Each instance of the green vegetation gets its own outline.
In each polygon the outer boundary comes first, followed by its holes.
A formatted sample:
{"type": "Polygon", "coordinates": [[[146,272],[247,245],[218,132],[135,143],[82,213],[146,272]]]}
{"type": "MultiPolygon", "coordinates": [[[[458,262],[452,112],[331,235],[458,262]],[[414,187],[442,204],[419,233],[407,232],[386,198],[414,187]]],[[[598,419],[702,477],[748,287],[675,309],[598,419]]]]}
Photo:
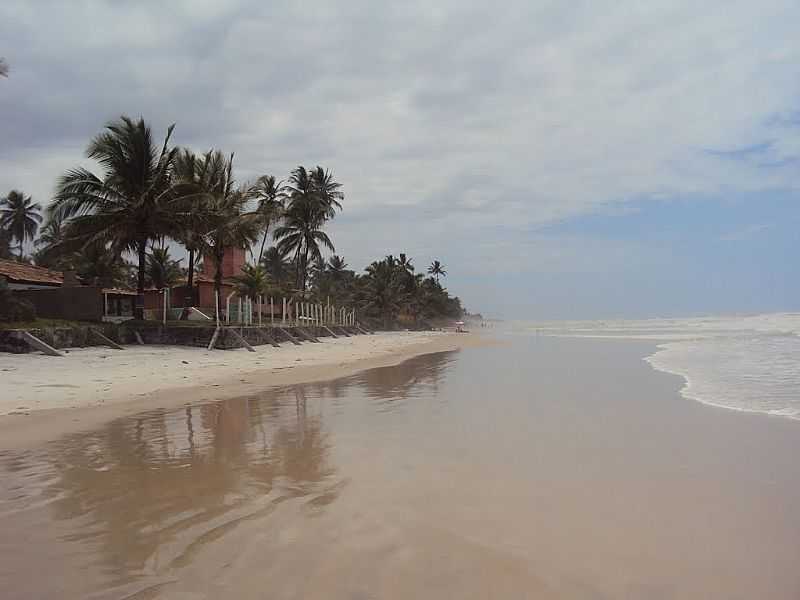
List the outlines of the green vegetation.
{"type": "Polygon", "coordinates": [[[13,239],[18,243],[19,253],[18,257],[21,261],[24,256],[24,245],[26,241],[34,239],[37,233],[38,227],[42,220],[41,207],[38,203],[34,203],[30,197],[17,190],[12,190],[6,197],[0,200],[0,226],[8,232],[9,243],[13,239]]]}
{"type": "Polygon", "coordinates": [[[252,183],[236,181],[233,156],[214,149],[203,154],[171,146],[172,125],[159,145],[146,121],[123,116],[109,123],[89,144],[85,156],[99,164],[98,173],[79,167],[67,171],[58,182],[55,196],[30,258],[24,257],[24,245],[35,237],[42,219],[40,206],[16,190],[0,202],[0,257],[9,257],[16,245],[18,258],[57,270],[74,269],[82,281],[110,287],[135,287],[140,295],[134,315],[143,319],[142,294],[148,285],[159,289],[179,284],[185,276],[190,287],[201,256],[211,257],[215,265],[215,289],[222,289],[222,265],[227,252],[236,247],[249,252],[252,262],[234,279],[242,296],[283,295],[299,301],[324,302],[357,309],[359,317],[386,326],[421,326],[436,319],[458,317],[463,313],[459,299],[450,296],[439,280],[448,274],[439,261],[433,262],[425,275],[418,273],[407,255],[389,256],[372,263],[359,275],[336,252],[326,227],[343,207],[342,185],[327,168],[296,166],[284,183],[265,173],[252,183]],[[171,253],[178,243],[188,252],[187,269],[171,253]]]}
{"type": "MultiPolygon", "coordinates": [[[[69,220],[66,241],[84,247],[96,242],[107,243],[112,256],[121,257],[123,252],[134,252],[137,258],[137,290],[141,297],[145,288],[148,243],[165,236],[178,236],[183,220],[185,207],[178,204],[170,193],[170,175],[173,161],[177,150],[168,147],[174,125],[169,128],[160,151],[155,144],[150,128],[142,119],[136,121],[124,116],[117,121],[108,124],[105,131],[94,138],[87,147],[86,156],[100,164],[104,172],[99,176],[80,166],[69,171],[58,181],[56,196],[48,212],[55,218],[69,220]]],[[[143,316],[143,303],[137,303],[137,316],[143,316]]]]}

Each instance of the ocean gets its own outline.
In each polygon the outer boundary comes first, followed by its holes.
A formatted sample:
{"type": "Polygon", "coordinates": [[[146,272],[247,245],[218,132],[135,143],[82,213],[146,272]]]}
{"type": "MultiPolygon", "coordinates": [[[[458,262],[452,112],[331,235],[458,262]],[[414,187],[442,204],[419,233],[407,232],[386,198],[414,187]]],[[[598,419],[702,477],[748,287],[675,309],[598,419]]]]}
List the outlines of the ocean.
{"type": "Polygon", "coordinates": [[[763,413],[800,420],[800,313],[773,313],[756,315],[661,319],[545,322],[525,325],[524,331],[553,336],[652,340],[658,342],[658,351],[644,359],[658,370],[679,375],[686,380],[681,392],[684,397],[707,404],[734,410],[763,413]]]}

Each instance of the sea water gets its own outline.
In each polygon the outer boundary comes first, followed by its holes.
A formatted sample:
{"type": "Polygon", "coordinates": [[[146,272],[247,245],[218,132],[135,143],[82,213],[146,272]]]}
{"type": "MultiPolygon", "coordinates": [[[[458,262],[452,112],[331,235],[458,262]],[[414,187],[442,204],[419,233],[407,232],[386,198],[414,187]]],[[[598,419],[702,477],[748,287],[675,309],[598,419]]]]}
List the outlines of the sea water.
{"type": "Polygon", "coordinates": [[[669,319],[585,321],[537,323],[527,327],[527,331],[553,336],[649,339],[659,342],[657,351],[645,359],[656,369],[682,376],[686,380],[682,392],[684,397],[708,404],[741,411],[758,412],[800,419],[800,313],[774,313],[758,315],[669,319]]]}

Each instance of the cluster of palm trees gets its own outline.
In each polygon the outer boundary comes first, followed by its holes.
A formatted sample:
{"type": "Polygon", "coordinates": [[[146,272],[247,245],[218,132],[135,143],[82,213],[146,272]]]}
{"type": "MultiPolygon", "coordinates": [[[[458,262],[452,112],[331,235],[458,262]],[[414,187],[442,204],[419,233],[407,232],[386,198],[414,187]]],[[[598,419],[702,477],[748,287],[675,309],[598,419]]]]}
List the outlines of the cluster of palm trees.
{"type": "Polygon", "coordinates": [[[336,250],[324,228],[342,207],[342,187],[327,169],[296,167],[284,182],[266,174],[251,182],[238,182],[234,175],[234,156],[213,150],[200,154],[170,144],[174,126],[169,127],[162,142],[158,145],[147,122],[123,116],[107,125],[90,143],[85,155],[99,165],[99,173],[78,166],[66,172],[59,180],[43,226],[43,207],[15,189],[0,201],[0,257],[9,257],[15,249],[17,260],[24,260],[24,246],[36,238],[33,258],[37,264],[59,269],[76,269],[81,277],[108,285],[128,285],[138,290],[136,317],[143,318],[143,293],[147,286],[171,287],[185,276],[187,287],[192,287],[200,256],[213,259],[215,289],[219,292],[223,283],[222,264],[231,247],[248,250],[253,260],[236,279],[241,294],[254,298],[269,293],[335,300],[335,304],[359,306],[365,314],[389,321],[402,315],[413,320],[462,312],[457,298],[450,298],[438,280],[447,273],[437,260],[428,268],[428,278],[414,272],[414,267],[404,254],[372,263],[363,275],[357,275],[335,254],[326,262],[325,255],[336,250]],[[170,254],[170,243],[183,245],[189,257],[186,270],[170,254]],[[124,257],[134,256],[133,265],[124,257]]]}
{"type": "Polygon", "coordinates": [[[387,329],[395,324],[406,326],[419,326],[426,322],[444,317],[457,318],[464,314],[459,297],[451,297],[438,278],[446,276],[446,271],[439,261],[434,261],[427,270],[429,277],[417,272],[412,260],[402,252],[398,257],[390,255],[381,260],[372,262],[361,275],[347,269],[347,264],[341,257],[334,255],[327,261],[316,264],[312,270],[312,291],[319,300],[329,297],[343,299],[347,304],[357,308],[360,316],[377,322],[387,329]]]}
{"type": "Polygon", "coordinates": [[[58,236],[43,248],[43,254],[63,254],[71,250],[99,247],[120,263],[126,253],[136,257],[137,317],[142,317],[142,295],[148,283],[160,287],[172,284],[179,275],[177,264],[169,255],[165,240],[182,243],[188,251],[187,285],[192,286],[198,255],[213,257],[215,265],[215,286],[218,292],[222,284],[222,266],[226,252],[233,248],[251,249],[260,241],[259,263],[273,223],[281,223],[273,233],[281,255],[292,254],[296,286],[305,289],[308,260],[321,256],[321,246],[333,251],[333,244],[322,229],[341,207],[342,191],[330,172],[320,167],[310,170],[300,166],[292,172],[286,184],[277,182],[271,174],[261,177],[253,183],[238,183],[234,175],[234,156],[214,150],[199,155],[186,148],[171,147],[170,142],[174,126],[169,127],[162,143],[157,146],[150,128],[143,119],[135,120],[124,116],[108,125],[88,146],[86,156],[100,164],[102,172],[98,174],[84,168],[71,169],[60,178],[54,200],[47,210],[48,220],[45,229],[58,236]]]}

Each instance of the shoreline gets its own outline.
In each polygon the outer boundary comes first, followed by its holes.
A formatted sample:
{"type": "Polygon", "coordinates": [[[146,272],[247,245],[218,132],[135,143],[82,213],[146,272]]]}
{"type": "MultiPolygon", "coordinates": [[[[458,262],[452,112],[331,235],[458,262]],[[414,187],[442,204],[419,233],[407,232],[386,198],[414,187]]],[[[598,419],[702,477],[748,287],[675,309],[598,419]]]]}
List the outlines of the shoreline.
{"type": "Polygon", "coordinates": [[[708,407],[736,413],[793,421],[800,422],[800,416],[785,413],[780,410],[764,410],[733,406],[705,399],[700,395],[691,392],[693,382],[690,376],[676,368],[672,368],[656,363],[655,358],[658,353],[665,349],[666,343],[660,343],[653,352],[643,357],[643,361],[649,365],[654,371],[671,375],[680,379],[681,383],[678,394],[682,399],[708,407]]]}
{"type": "Polygon", "coordinates": [[[0,356],[0,372],[5,380],[9,371],[17,379],[4,386],[9,396],[0,400],[0,450],[24,449],[87,430],[120,417],[147,411],[235,398],[277,387],[344,378],[369,369],[394,366],[419,355],[458,350],[488,343],[486,339],[474,333],[412,332],[392,332],[326,341],[322,344],[283,345],[279,350],[268,346],[254,354],[243,349],[206,351],[198,348],[163,346],[127,347],[124,351],[93,348],[71,350],[65,359],[28,354],[0,356]],[[150,373],[129,375],[129,371],[143,371],[150,368],[150,373]],[[127,376],[131,378],[126,382],[119,380],[127,376]],[[49,361],[72,361],[57,364],[49,361]],[[95,379],[99,372],[105,378],[95,379]]]}

